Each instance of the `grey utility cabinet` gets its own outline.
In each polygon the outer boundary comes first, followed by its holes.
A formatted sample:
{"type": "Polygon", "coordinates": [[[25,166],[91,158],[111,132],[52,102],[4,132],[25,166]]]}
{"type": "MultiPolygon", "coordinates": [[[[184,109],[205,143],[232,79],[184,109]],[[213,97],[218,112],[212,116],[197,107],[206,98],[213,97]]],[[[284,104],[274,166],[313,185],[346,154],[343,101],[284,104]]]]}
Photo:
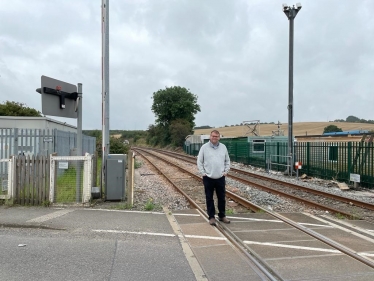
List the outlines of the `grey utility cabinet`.
{"type": "Polygon", "coordinates": [[[105,194],[105,200],[112,201],[119,200],[125,200],[125,191],[126,181],[125,177],[126,173],[125,174],[126,168],[126,158],[127,160],[126,154],[108,154],[106,161],[106,171],[105,194]]]}

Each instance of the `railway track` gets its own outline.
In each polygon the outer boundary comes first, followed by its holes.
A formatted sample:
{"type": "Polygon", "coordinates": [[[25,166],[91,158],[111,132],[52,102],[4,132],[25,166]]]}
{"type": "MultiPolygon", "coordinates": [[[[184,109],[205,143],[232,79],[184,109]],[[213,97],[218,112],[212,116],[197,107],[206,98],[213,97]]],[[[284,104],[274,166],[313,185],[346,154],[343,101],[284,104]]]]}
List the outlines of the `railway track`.
{"type": "MultiPolygon", "coordinates": [[[[353,199],[318,190],[295,184],[264,176],[238,169],[231,168],[228,177],[250,186],[300,202],[309,206],[330,212],[339,216],[343,216],[350,219],[363,219],[374,222],[374,205],[369,203],[353,199]]],[[[178,160],[184,161],[196,165],[196,158],[176,153],[160,150],[156,150],[154,151],[178,160]]]]}
{"type": "MultiPolygon", "coordinates": [[[[179,165],[159,155],[153,151],[136,148],[135,150],[150,163],[181,193],[186,196],[192,207],[198,209],[207,218],[205,210],[205,197],[201,178],[194,173],[183,168],[179,165]]],[[[298,223],[284,216],[267,210],[250,202],[244,198],[232,193],[228,192],[227,196],[238,204],[236,212],[243,214],[249,214],[255,212],[265,213],[282,222],[318,240],[344,254],[374,269],[374,261],[339,243],[322,235],[319,233],[301,225],[298,223]]],[[[269,267],[266,262],[232,231],[225,225],[218,223],[217,227],[237,248],[242,250],[244,255],[263,270],[270,280],[284,280],[280,276],[269,267]]],[[[243,232],[247,231],[244,225],[238,232],[243,232]]]]}
{"type": "MultiPolygon", "coordinates": [[[[208,217],[205,211],[205,196],[201,178],[174,164],[163,159],[156,155],[144,150],[134,149],[139,154],[146,160],[170,183],[182,194],[186,197],[191,206],[196,209],[207,218],[208,217]],[[162,168],[160,168],[162,165],[156,164],[161,161],[165,162],[170,165],[162,168]]],[[[225,231],[225,227],[218,223],[217,222],[217,227],[220,231],[236,248],[240,250],[250,263],[266,276],[270,280],[276,281],[277,280],[283,280],[276,273],[263,262],[261,258],[255,256],[247,251],[245,246],[242,242],[227,231],[225,231]]],[[[249,202],[242,201],[242,205],[237,206],[236,211],[244,212],[243,211],[251,212],[251,209],[255,210],[259,210],[257,206],[255,206],[249,202]],[[248,210],[245,206],[249,208],[248,210]]]]}

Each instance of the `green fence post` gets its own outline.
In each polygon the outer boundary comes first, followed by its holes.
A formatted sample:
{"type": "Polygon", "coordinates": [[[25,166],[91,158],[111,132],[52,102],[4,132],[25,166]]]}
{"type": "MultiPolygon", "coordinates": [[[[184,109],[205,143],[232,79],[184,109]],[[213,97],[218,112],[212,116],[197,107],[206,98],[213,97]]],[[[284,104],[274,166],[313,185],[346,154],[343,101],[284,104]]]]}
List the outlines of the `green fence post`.
{"type": "Polygon", "coordinates": [[[307,166],[307,175],[310,176],[310,142],[307,142],[306,158],[307,164],[306,162],[307,166]]]}
{"type": "Polygon", "coordinates": [[[264,146],[265,150],[265,154],[263,155],[265,155],[264,159],[265,157],[264,161],[265,159],[264,163],[265,161],[264,166],[265,171],[267,169],[266,165],[267,161],[266,160],[267,156],[266,158],[267,154],[267,144],[265,141],[265,148],[264,146]]]}
{"type": "Polygon", "coordinates": [[[348,176],[349,178],[349,174],[352,173],[352,142],[348,142],[348,176]]]}
{"type": "Polygon", "coordinates": [[[238,159],[238,144],[236,141],[235,146],[235,160],[237,163],[238,159]]]}
{"type": "Polygon", "coordinates": [[[249,162],[250,156],[250,144],[251,143],[247,142],[247,165],[250,165],[250,160],[249,162]]]}
{"type": "Polygon", "coordinates": [[[280,165],[279,166],[280,160],[280,144],[281,143],[277,142],[277,153],[276,151],[277,159],[277,165],[278,163],[277,167],[277,171],[279,171],[280,165]]]}

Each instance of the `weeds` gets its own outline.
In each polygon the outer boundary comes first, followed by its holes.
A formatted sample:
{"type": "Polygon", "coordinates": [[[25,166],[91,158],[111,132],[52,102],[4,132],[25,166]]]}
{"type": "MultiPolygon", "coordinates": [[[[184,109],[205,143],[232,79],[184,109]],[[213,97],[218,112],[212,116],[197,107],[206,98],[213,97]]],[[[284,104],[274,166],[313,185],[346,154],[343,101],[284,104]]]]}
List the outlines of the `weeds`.
{"type": "Polygon", "coordinates": [[[45,207],[50,207],[51,203],[49,200],[45,200],[42,202],[42,206],[45,207]]]}
{"type": "Polygon", "coordinates": [[[145,205],[145,210],[150,211],[152,211],[155,207],[155,203],[154,205],[153,199],[149,199],[145,205]]]}
{"type": "Polygon", "coordinates": [[[142,166],[142,162],[135,159],[134,166],[135,169],[137,169],[141,167],[142,166]]]}
{"type": "Polygon", "coordinates": [[[349,219],[354,220],[360,220],[361,218],[359,214],[352,214],[349,218],[349,219]]]}
{"type": "MultiPolygon", "coordinates": [[[[57,179],[56,188],[55,190],[56,202],[61,203],[69,203],[76,202],[76,198],[77,192],[76,194],[77,185],[76,179],[77,175],[77,171],[76,171],[75,167],[69,167],[69,169],[65,170],[63,174],[58,176],[57,179]]],[[[83,170],[84,169],[80,168],[80,183],[78,183],[79,186],[80,184],[80,189],[83,185],[83,170]]],[[[79,195],[80,197],[81,195],[81,191],[79,195]]]]}
{"type": "Polygon", "coordinates": [[[360,218],[360,216],[356,214],[353,214],[348,217],[344,215],[339,213],[335,213],[335,217],[338,219],[342,220],[346,219],[355,220],[359,220],[360,218]]]}
{"type": "Polygon", "coordinates": [[[346,218],[345,216],[339,213],[336,213],[335,215],[337,219],[341,219],[342,220],[346,218]]]}
{"type": "Polygon", "coordinates": [[[14,205],[13,199],[5,199],[4,204],[5,206],[10,207],[14,205]]]}
{"type": "Polygon", "coordinates": [[[234,214],[234,210],[232,209],[227,209],[226,211],[226,215],[233,215],[234,214]]]}

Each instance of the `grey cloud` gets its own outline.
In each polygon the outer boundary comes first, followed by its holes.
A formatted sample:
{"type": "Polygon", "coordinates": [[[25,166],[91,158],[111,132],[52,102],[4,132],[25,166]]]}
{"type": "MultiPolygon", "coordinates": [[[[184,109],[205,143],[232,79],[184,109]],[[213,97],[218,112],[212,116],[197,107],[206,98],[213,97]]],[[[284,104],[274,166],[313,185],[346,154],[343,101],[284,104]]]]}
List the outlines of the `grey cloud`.
{"type": "MultiPolygon", "coordinates": [[[[287,122],[288,84],[288,20],[281,9],[282,2],[275,0],[208,0],[204,1],[190,0],[128,0],[110,2],[110,129],[145,129],[155,121],[151,110],[152,94],[160,89],[175,85],[186,87],[196,94],[202,110],[196,117],[195,124],[218,126],[237,124],[245,120],[259,119],[264,122],[287,122]]],[[[40,76],[45,75],[71,83],[83,83],[84,101],[83,106],[83,128],[88,129],[101,129],[101,1],[80,0],[70,1],[10,1],[6,7],[0,7],[0,15],[3,23],[0,27],[0,100],[26,101],[29,106],[41,110],[40,98],[34,89],[40,86],[40,76]]],[[[371,14],[374,9],[374,1],[304,0],[302,9],[295,20],[294,63],[294,121],[322,121],[345,118],[349,115],[355,115],[361,118],[374,119],[370,105],[374,103],[372,75],[374,67],[373,56],[374,44],[370,37],[374,30],[374,21],[371,14]]],[[[67,121],[75,124],[73,119],[67,121]]]]}

